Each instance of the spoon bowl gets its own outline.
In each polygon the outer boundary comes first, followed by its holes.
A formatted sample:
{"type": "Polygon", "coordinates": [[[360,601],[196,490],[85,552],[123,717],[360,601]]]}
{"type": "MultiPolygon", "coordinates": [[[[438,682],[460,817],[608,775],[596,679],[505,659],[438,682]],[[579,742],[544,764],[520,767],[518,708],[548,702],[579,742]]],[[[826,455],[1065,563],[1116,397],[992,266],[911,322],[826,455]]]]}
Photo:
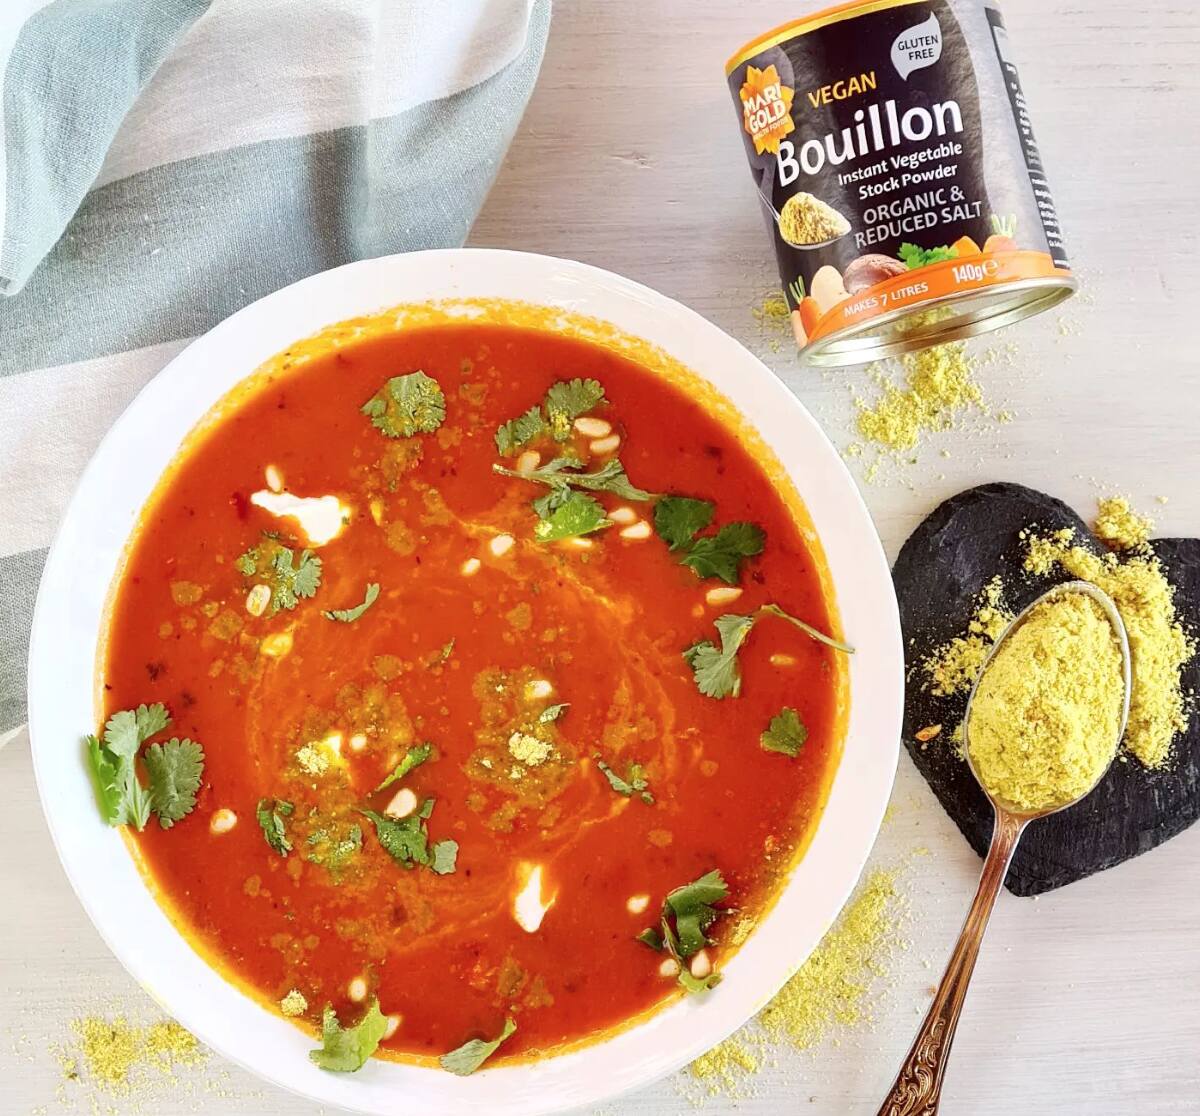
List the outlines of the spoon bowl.
{"type": "Polygon", "coordinates": [[[791,247],[803,250],[812,250],[824,248],[838,241],[852,231],[848,228],[846,232],[819,242],[801,244],[790,240],[783,233],[781,215],[764,191],[759,186],[760,199],[771,214],[779,231],[781,238],[791,247]]]}

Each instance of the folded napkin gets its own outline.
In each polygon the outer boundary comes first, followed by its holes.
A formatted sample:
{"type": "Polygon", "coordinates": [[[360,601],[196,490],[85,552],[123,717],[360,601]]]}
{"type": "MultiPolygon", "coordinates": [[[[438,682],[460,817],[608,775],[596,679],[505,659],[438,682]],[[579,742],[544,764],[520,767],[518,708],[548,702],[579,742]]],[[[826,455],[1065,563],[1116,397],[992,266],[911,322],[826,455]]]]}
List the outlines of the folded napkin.
{"type": "Polygon", "coordinates": [[[306,275],[359,258],[462,243],[487,193],[537,77],[549,26],[548,0],[155,0],[5,0],[0,16],[0,539],[0,745],[25,717],[25,657],[35,593],[47,546],[80,472],[105,431],[140,387],[193,338],[247,303],[306,275]]]}

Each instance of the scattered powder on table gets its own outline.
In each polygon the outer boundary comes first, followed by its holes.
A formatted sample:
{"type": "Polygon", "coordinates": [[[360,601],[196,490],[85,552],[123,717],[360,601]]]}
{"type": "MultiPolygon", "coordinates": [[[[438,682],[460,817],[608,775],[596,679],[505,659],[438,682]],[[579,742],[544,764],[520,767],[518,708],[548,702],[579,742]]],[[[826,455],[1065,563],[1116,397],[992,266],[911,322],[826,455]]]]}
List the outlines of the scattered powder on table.
{"type": "Polygon", "coordinates": [[[206,1061],[208,1053],[190,1033],[173,1021],[163,1020],[145,1026],[129,1022],[125,1015],[112,1018],[88,1016],[72,1020],[73,1044],[55,1050],[65,1078],[72,1080],[84,1079],[109,1093],[127,1095],[147,1084],[151,1075],[150,1070],[173,1083],[177,1067],[198,1067],[206,1061]]]}
{"type": "Polygon", "coordinates": [[[972,704],[967,736],[969,755],[985,789],[1004,804],[1026,813],[1059,807],[1086,794],[1106,771],[1116,752],[1124,690],[1120,644],[1107,615],[1097,602],[1082,592],[1069,592],[1037,605],[1003,643],[981,677],[972,704]]]}
{"type": "Polygon", "coordinates": [[[975,377],[975,360],[968,354],[964,342],[953,342],[903,355],[900,360],[904,375],[904,387],[899,386],[880,365],[872,366],[872,375],[884,393],[873,405],[860,397],[855,398],[858,434],[865,440],[889,451],[897,452],[915,449],[924,434],[953,428],[960,413],[969,408],[984,409],[982,388],[975,377]]]}
{"type": "Polygon", "coordinates": [[[692,1063],[689,1073],[701,1082],[710,1096],[745,1094],[748,1077],[758,1072],[779,1048],[787,1044],[803,1051],[873,1022],[881,982],[888,977],[896,951],[907,946],[900,934],[907,909],[896,872],[878,869],[870,873],[836,923],[775,999],[746,1027],[692,1063]]]}
{"type": "Polygon", "coordinates": [[[765,295],[760,303],[751,308],[751,315],[759,325],[760,331],[772,352],[780,352],[785,340],[792,341],[794,337],[791,322],[791,312],[784,296],[781,291],[772,291],[765,295]]]}
{"type": "Polygon", "coordinates": [[[952,696],[969,690],[995,641],[1014,617],[1002,603],[1003,589],[1001,578],[997,575],[991,579],[978,596],[965,635],[951,639],[934,650],[922,663],[928,691],[936,696],[952,696]]]}
{"type": "Polygon", "coordinates": [[[1174,591],[1157,557],[1146,545],[1119,558],[1114,552],[1101,555],[1075,543],[1071,528],[1045,535],[1026,532],[1025,570],[1036,575],[1045,575],[1057,569],[1098,586],[1112,597],[1126,626],[1132,657],[1132,684],[1129,719],[1124,741],[1127,750],[1147,768],[1161,768],[1168,762],[1173,738],[1188,727],[1189,715],[1181,684],[1181,671],[1195,654],[1196,644],[1179,622],[1174,603],[1174,591]]]}
{"type": "Polygon", "coordinates": [[[1138,549],[1146,544],[1154,528],[1153,520],[1134,511],[1126,498],[1113,496],[1100,501],[1098,514],[1094,526],[1095,535],[1110,549],[1122,551],[1138,549]]]}

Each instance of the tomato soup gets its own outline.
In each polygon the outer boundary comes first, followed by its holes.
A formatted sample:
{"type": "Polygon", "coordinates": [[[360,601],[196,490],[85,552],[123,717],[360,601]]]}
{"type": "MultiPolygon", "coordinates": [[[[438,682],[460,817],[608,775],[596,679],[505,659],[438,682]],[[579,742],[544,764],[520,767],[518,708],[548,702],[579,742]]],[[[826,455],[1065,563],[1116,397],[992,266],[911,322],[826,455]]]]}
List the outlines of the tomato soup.
{"type": "Polygon", "coordinates": [[[588,1040],[681,995],[720,996],[721,965],[752,931],[815,826],[841,745],[844,668],[818,551],[795,497],[777,488],[746,445],[758,444],[690,391],[610,347],[535,328],[461,322],[389,331],[262,374],[191,438],[142,515],[114,593],[101,671],[107,732],[89,742],[110,821],[126,823],[157,892],[198,951],[251,994],[340,1049],[324,1068],[343,1069],[341,1041],[368,1015],[379,1021],[366,1052],[438,1057],[456,1073],[486,1058],[529,1057],[588,1040]]]}

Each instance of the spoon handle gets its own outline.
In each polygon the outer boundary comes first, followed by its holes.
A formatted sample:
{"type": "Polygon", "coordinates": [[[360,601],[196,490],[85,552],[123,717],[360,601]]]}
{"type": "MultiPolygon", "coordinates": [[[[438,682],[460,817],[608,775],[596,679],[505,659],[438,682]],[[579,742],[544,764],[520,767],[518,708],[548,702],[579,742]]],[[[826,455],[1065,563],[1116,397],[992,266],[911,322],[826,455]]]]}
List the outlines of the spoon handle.
{"type": "Polygon", "coordinates": [[[935,1116],[938,1110],[944,1074],[959,1017],[988,922],[1014,852],[1027,821],[997,809],[992,839],[983,867],[977,892],[955,948],[924,1021],[895,1081],[877,1116],[935,1116]]]}

